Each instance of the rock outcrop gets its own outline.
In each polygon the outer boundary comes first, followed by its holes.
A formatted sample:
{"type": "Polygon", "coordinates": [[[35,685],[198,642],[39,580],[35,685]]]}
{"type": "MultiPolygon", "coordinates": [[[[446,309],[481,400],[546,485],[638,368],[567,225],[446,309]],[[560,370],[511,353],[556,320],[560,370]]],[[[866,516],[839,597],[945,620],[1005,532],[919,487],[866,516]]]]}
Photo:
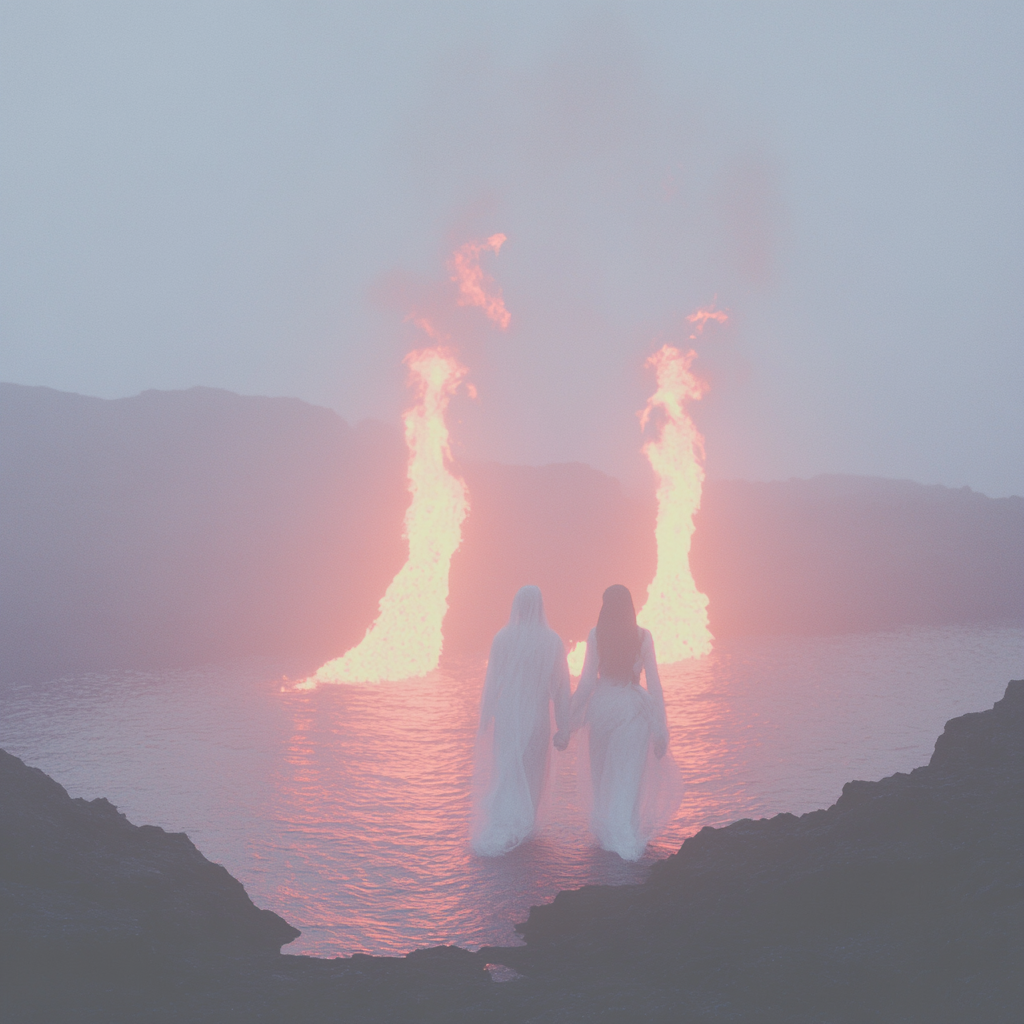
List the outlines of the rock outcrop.
{"type": "Polygon", "coordinates": [[[72,964],[111,961],[123,956],[158,958],[211,952],[238,954],[275,952],[301,934],[276,914],[255,907],[238,881],[223,866],[209,862],[183,833],[168,833],[156,826],[135,826],[106,799],[72,799],[53,778],[0,750],[0,954],[6,963],[25,960],[72,964]]]}
{"type": "Polygon", "coordinates": [[[874,782],[849,782],[834,806],[798,817],[788,814],[698,832],[675,855],[654,866],[646,884],[623,887],[592,887],[560,894],[550,905],[534,908],[522,930],[529,946],[510,955],[491,950],[490,955],[536,980],[591,994],[596,1004],[628,1008],[631,997],[642,1008],[635,1019],[798,1021],[1012,1021],[1024,998],[1024,681],[1015,681],[992,710],[949,721],[928,766],[874,782]]]}

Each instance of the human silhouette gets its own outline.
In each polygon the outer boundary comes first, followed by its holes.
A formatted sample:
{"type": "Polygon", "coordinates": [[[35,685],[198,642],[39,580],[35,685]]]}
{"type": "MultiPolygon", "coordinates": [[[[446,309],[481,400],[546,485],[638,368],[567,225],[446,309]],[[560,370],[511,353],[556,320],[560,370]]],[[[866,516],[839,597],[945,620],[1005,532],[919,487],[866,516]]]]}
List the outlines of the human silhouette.
{"type": "Polygon", "coordinates": [[[514,597],[509,622],[494,637],[487,665],[476,754],[474,817],[472,831],[472,849],[483,856],[498,856],[515,848],[533,832],[545,789],[552,740],[550,707],[553,702],[557,729],[553,745],[564,750],[569,738],[569,675],[563,642],[547,624],[540,588],[530,585],[522,587],[514,597]]]}
{"type": "Polygon", "coordinates": [[[668,750],[669,736],[664,701],[651,632],[638,626],[631,594],[625,586],[613,585],[605,591],[597,625],[590,633],[580,682],[571,700],[571,727],[587,731],[586,755],[590,766],[580,765],[580,783],[589,804],[591,830],[603,848],[633,862],[642,856],[648,840],[668,822],[683,796],[679,772],[668,750]],[[647,687],[639,685],[642,672],[647,687]]]}

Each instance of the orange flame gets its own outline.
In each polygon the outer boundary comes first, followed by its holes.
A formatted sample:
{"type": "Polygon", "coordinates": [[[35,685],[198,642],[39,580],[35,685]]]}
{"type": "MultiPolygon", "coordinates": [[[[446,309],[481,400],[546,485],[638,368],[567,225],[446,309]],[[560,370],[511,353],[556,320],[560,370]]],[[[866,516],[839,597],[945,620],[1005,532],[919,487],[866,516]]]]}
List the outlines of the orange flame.
{"type": "Polygon", "coordinates": [[[725,323],[728,318],[727,313],[723,311],[714,309],[714,301],[711,306],[706,308],[701,308],[686,317],[687,320],[695,325],[695,333],[690,335],[690,340],[695,340],[698,334],[702,333],[704,327],[709,320],[712,320],[719,323],[725,323]]]}
{"type": "Polygon", "coordinates": [[[479,265],[480,253],[491,249],[496,255],[507,238],[504,234],[495,234],[481,242],[469,242],[460,247],[453,255],[449,265],[451,280],[459,286],[458,305],[463,306],[480,306],[487,316],[501,328],[506,330],[510,321],[510,315],[504,304],[501,290],[479,265]]]}
{"type": "Polygon", "coordinates": [[[587,647],[587,641],[578,641],[572,648],[567,657],[568,666],[571,676],[576,677],[581,675],[585,659],[587,647]]]}
{"type": "Polygon", "coordinates": [[[404,414],[405,437],[409,450],[408,478],[411,501],[405,517],[405,535],[409,545],[409,558],[381,598],[378,616],[358,645],[339,658],[325,664],[298,688],[313,689],[318,683],[377,682],[422,676],[437,667],[443,647],[442,625],[448,606],[450,560],[461,542],[461,525],[469,509],[468,496],[464,482],[451,473],[447,464],[450,459],[449,435],[445,420],[447,405],[468,371],[443,347],[412,351],[405,360],[410,370],[410,380],[419,392],[419,403],[404,414]]]}
{"type": "MultiPolygon", "coordinates": [[[[638,623],[653,632],[660,662],[670,663],[711,653],[712,636],[708,628],[707,597],[697,590],[690,571],[689,556],[692,535],[694,531],[693,518],[700,505],[704,475],[704,440],[685,410],[687,400],[700,400],[707,387],[689,371],[696,352],[685,353],[667,344],[648,360],[647,365],[656,368],[658,388],[640,415],[641,429],[645,428],[656,409],[661,411],[662,424],[659,436],[642,447],[656,475],[658,511],[656,524],[657,568],[644,606],[637,617],[638,623]]],[[[723,323],[727,315],[711,310],[701,310],[687,318],[701,330],[709,318],[723,323]]]]}

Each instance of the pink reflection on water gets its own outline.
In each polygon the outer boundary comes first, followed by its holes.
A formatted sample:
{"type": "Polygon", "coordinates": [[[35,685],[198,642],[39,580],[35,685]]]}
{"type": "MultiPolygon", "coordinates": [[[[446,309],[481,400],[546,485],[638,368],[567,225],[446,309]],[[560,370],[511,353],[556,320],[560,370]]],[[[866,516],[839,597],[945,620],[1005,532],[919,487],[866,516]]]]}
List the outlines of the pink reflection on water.
{"type": "Polygon", "coordinates": [[[281,880],[281,895],[302,902],[308,929],[336,927],[333,899],[325,904],[318,895],[336,886],[347,891],[346,929],[355,937],[355,949],[408,948],[408,934],[422,935],[424,942],[441,941],[445,920],[464,915],[465,887],[451,884],[457,863],[466,859],[470,757],[476,717],[476,698],[482,666],[458,676],[440,670],[419,681],[375,686],[343,686],[281,696],[295,724],[274,786],[278,802],[277,816],[286,819],[295,846],[291,877],[281,880]],[[334,855],[326,864],[320,853],[326,846],[334,855]]]}
{"type": "MultiPolygon", "coordinates": [[[[453,662],[420,681],[374,687],[346,687],[279,695],[282,713],[292,716],[291,736],[272,786],[276,803],[272,812],[288,841],[287,869],[275,872],[276,888],[263,893],[263,904],[283,908],[305,933],[288,951],[333,955],[358,951],[399,953],[418,946],[454,942],[467,946],[518,941],[512,927],[533,905],[582,884],[620,884],[642,880],[652,860],[676,851],[683,840],[703,827],[788,811],[799,813],[832,803],[850,777],[875,778],[925,762],[945,711],[921,716],[922,680],[916,677],[910,693],[900,695],[898,643],[879,644],[877,636],[853,636],[814,643],[785,638],[730,642],[708,657],[664,668],[663,678],[674,753],[686,778],[686,796],[675,818],[638,865],[627,864],[593,844],[576,794],[576,736],[565,754],[553,753],[548,810],[534,839],[508,856],[492,859],[473,856],[468,843],[471,764],[484,662],[453,662]]],[[[914,644],[906,667],[920,677],[919,649],[914,644]]]]}
{"type": "Polygon", "coordinates": [[[341,686],[305,693],[281,692],[279,674],[257,665],[60,679],[46,684],[0,687],[0,745],[57,778],[74,796],[110,798],[132,821],[186,831],[202,852],[241,880],[257,906],[272,908],[304,932],[286,951],[332,956],[362,951],[397,955],[422,946],[452,943],[467,946],[516,942],[513,924],[563,889],[641,881],[654,858],[664,856],[700,827],[788,811],[799,813],[830,805],[850,778],[875,779],[924,764],[947,718],[992,706],[1011,678],[1020,678],[1024,633],[1016,628],[965,627],[812,638],[781,637],[723,641],[708,659],[668,667],[662,672],[675,753],[688,790],[676,818],[639,864],[630,865],[594,846],[575,798],[576,738],[564,755],[553,751],[550,811],[536,838],[502,859],[476,858],[467,843],[471,761],[484,666],[482,660],[448,664],[422,681],[373,687],[341,686]]]}
{"type": "Polygon", "coordinates": [[[473,747],[485,664],[479,661],[452,663],[420,680],[366,687],[343,686],[279,695],[294,725],[273,786],[277,803],[273,815],[288,822],[287,832],[294,844],[274,890],[264,897],[268,906],[300,903],[304,937],[288,950],[328,955],[359,950],[399,953],[416,946],[456,941],[466,944],[518,941],[512,925],[525,917],[529,907],[585,880],[635,881],[644,871],[592,846],[575,797],[575,752],[553,753],[549,804],[536,838],[504,858],[480,858],[471,853],[468,840],[473,747]],[[345,889],[345,930],[353,939],[342,951],[326,933],[337,934],[337,889],[345,889]]]}

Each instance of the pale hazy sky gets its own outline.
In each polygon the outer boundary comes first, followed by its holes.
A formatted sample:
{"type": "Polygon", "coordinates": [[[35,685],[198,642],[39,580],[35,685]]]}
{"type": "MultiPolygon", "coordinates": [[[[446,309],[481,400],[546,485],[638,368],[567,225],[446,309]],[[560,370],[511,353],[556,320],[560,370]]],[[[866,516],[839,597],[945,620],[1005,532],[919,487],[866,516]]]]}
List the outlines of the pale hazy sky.
{"type": "Polygon", "coordinates": [[[509,462],[586,461],[638,486],[644,478],[636,416],[653,384],[643,360],[663,340],[685,338],[685,314],[715,298],[732,315],[728,326],[701,339],[699,368],[713,387],[695,415],[706,436],[709,475],[769,479],[829,472],[872,474],[974,488],[995,496],[1024,493],[1024,4],[434,3],[43,3],[0,4],[0,379],[108,397],[204,384],[249,394],[291,395],[332,407],[351,421],[370,416],[396,422],[406,399],[400,358],[418,339],[403,317],[409,302],[445,281],[444,261],[453,244],[502,231],[509,241],[489,262],[514,319],[507,335],[479,328],[461,349],[480,397],[454,408],[456,454],[509,462]]]}

